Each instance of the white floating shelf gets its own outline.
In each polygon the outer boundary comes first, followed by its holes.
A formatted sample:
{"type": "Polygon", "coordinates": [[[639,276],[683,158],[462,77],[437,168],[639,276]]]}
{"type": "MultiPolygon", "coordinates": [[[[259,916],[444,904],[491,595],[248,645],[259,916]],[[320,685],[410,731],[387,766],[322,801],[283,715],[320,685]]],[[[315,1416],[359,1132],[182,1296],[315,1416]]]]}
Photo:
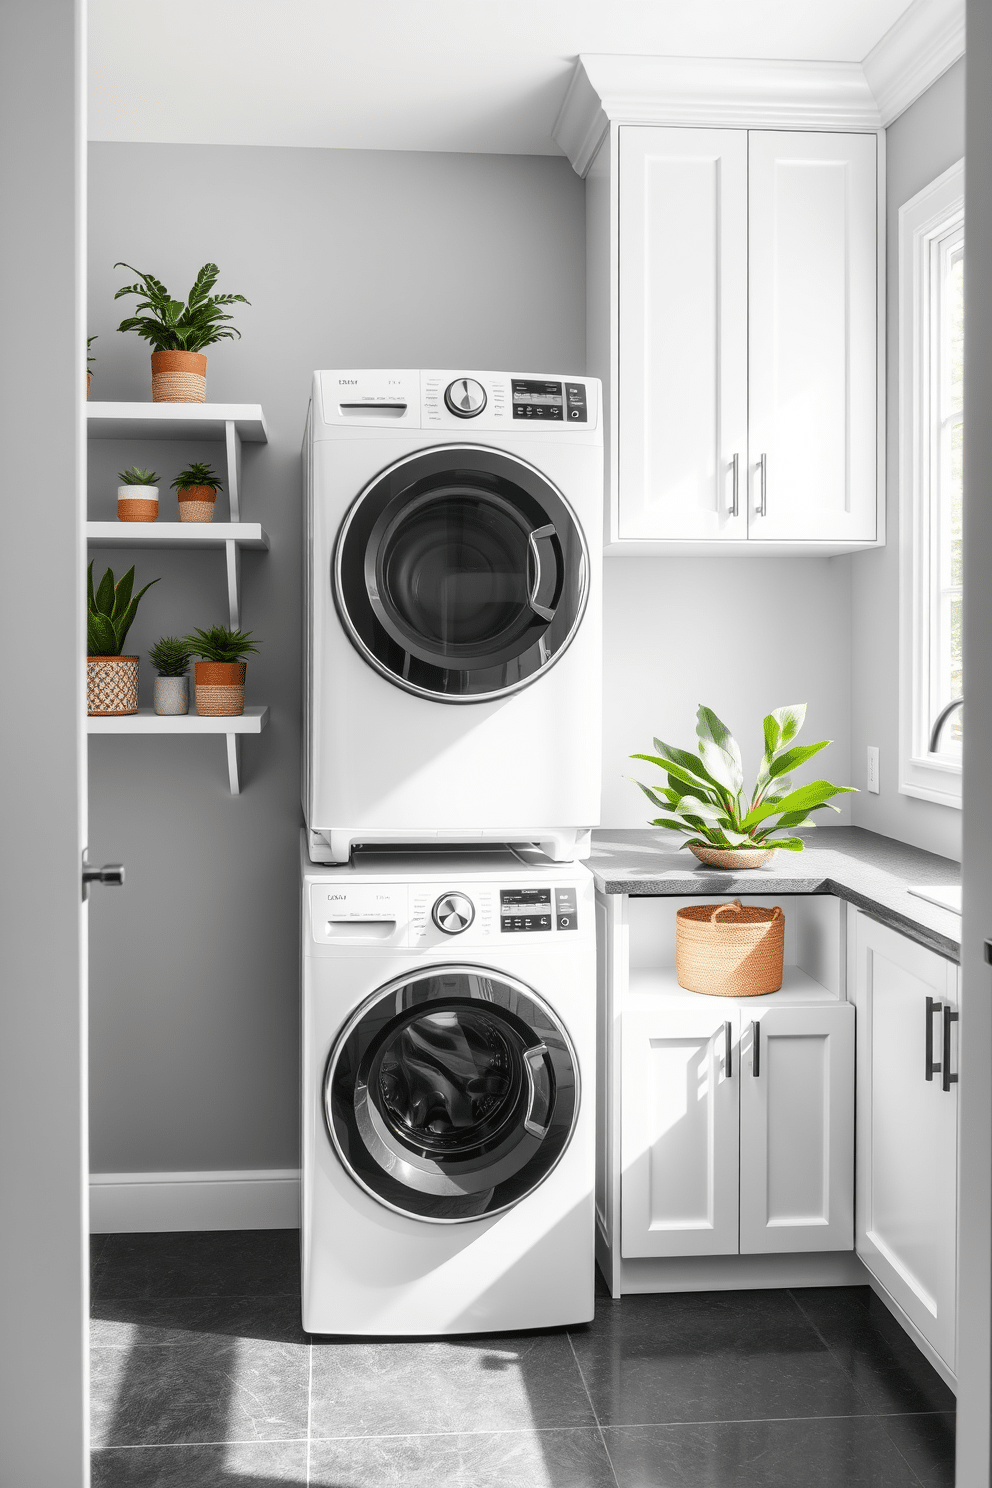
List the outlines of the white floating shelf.
{"type": "Polygon", "coordinates": [[[226,739],[230,791],[234,795],[240,794],[240,735],[260,733],[268,721],[268,706],[247,706],[242,716],[208,717],[195,714],[164,716],[155,714],[152,709],[141,709],[137,714],[120,716],[87,716],[87,733],[98,735],[173,734],[224,735],[226,739]]]}
{"type": "Polygon", "coordinates": [[[225,440],[228,424],[233,424],[241,441],[253,443],[267,443],[267,430],[261,405],[244,404],[107,402],[87,403],[86,408],[89,437],[109,439],[225,440]]]}
{"type": "Polygon", "coordinates": [[[269,537],[260,524],[248,522],[185,523],[181,522],[126,522],[112,521],[87,521],[87,540],[90,547],[119,548],[161,547],[183,549],[223,549],[228,541],[233,541],[240,549],[269,550],[269,537]]]}

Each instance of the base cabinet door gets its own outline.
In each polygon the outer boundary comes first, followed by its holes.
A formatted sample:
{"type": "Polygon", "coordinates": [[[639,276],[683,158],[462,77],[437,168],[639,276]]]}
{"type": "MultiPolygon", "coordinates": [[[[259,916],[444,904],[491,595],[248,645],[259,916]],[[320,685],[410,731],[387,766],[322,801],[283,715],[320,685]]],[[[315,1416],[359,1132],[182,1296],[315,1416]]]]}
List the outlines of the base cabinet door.
{"type": "Polygon", "coordinates": [[[858,1173],[856,1248],[862,1260],[952,1371],[956,1353],[957,1123],[957,966],[859,913],[856,928],[858,1036],[858,1173]]]}
{"type": "Polygon", "coordinates": [[[699,1006],[679,1011],[625,1010],[622,1033],[621,1178],[621,1246],[624,1257],[737,1254],[738,1240],[739,1113],[737,1070],[737,1009],[710,1006],[701,998],[699,1006]]]}
{"type": "Polygon", "coordinates": [[[740,1253],[747,1254],[853,1249],[854,1207],[854,1088],[855,1008],[847,1003],[821,1007],[760,1009],[751,1020],[742,1008],[742,1062],[740,1090],[740,1253]]]}

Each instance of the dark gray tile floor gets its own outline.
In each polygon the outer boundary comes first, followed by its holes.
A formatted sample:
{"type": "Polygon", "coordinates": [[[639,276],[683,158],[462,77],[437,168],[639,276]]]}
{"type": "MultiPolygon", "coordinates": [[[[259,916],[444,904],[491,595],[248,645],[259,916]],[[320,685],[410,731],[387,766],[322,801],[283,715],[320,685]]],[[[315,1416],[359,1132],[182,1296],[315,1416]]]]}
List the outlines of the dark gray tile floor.
{"type": "Polygon", "coordinates": [[[311,1339],[300,1329],[298,1239],[296,1231],[94,1236],[92,1350],[93,1488],[259,1488],[287,1484],[337,1488],[797,1488],[953,1488],[954,1398],[868,1288],[689,1294],[598,1299],[595,1323],[569,1330],[429,1341],[311,1339]]]}

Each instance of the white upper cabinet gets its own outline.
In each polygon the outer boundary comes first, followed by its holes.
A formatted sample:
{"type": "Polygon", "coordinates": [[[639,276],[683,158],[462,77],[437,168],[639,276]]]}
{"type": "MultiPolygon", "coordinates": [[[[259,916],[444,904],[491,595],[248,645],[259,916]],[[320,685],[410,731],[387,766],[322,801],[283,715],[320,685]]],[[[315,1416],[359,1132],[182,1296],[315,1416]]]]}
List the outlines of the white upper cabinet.
{"type": "Polygon", "coordinates": [[[876,136],[751,130],[748,135],[748,321],[750,493],[747,532],[757,539],[872,542],[876,535],[876,366],[878,342],[876,316],[876,136]]]}
{"type": "Polygon", "coordinates": [[[622,498],[619,515],[621,539],[747,537],[747,134],[741,130],[646,128],[623,129],[619,185],[621,206],[619,324],[619,464],[622,498]]]}
{"type": "Polygon", "coordinates": [[[588,177],[589,363],[609,389],[611,488],[607,540],[613,551],[706,552],[842,552],[882,540],[878,517],[878,135],[871,133],[623,125],[610,133],[588,177]],[[603,211],[613,213],[609,238],[604,228],[603,211]]]}

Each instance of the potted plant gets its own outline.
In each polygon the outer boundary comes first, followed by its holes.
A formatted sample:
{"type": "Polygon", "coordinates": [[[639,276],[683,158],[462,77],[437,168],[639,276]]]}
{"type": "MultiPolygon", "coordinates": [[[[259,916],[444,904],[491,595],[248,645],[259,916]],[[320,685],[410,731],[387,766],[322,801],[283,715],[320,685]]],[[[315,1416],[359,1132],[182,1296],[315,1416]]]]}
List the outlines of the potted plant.
{"type": "Polygon", "coordinates": [[[86,395],[88,400],[90,396],[93,374],[90,368],[90,364],[95,362],[96,359],[95,354],[90,354],[90,349],[93,343],[98,337],[94,335],[87,338],[87,352],[86,395]]]}
{"type": "Polygon", "coordinates": [[[155,472],[137,467],[129,467],[117,475],[120,482],[117,494],[117,516],[119,521],[132,522],[149,522],[157,520],[159,504],[158,476],[155,472]]]}
{"type": "Polygon", "coordinates": [[[177,492],[180,520],[188,522],[211,522],[214,517],[215,502],[217,490],[223,488],[222,483],[208,463],[194,461],[176,477],[172,484],[177,492]]]}
{"type": "Polygon", "coordinates": [[[258,649],[251,639],[252,633],[215,625],[206,631],[197,629],[185,638],[192,655],[201,658],[195,664],[195,699],[197,713],[203,716],[236,716],[243,713],[247,656],[258,649]]]}
{"type": "Polygon", "coordinates": [[[149,657],[157,673],[154,682],[153,708],[156,715],[163,716],[186,715],[189,710],[188,670],[191,652],[188,641],[184,638],[163,636],[150,648],[149,657]]]}
{"type": "Polygon", "coordinates": [[[159,579],[151,581],[134,596],[133,592],[134,566],[116,583],[112,570],[108,568],[95,592],[93,584],[93,565],[91,561],[88,572],[87,663],[88,713],[92,715],[131,715],[138,711],[139,656],[122,656],[123,645],[143,594],[159,579]]]}
{"type": "Polygon", "coordinates": [[[146,297],[136,307],[139,313],[122,321],[118,329],[121,333],[132,330],[152,344],[152,400],[159,402],[205,402],[207,359],[202,353],[204,348],[221,340],[241,336],[235,327],[224,324],[234,318],[222,308],[236,302],[250,304],[239,294],[210,294],[219,275],[218,265],[206,262],[200,270],[186,302],[173,299],[161,280],[119,261],[114,267],[127,267],[139,276],[139,282],[120,288],[114,299],[133,294],[146,297]]]}
{"type": "Polygon", "coordinates": [[[720,867],[745,868],[761,866],[779,849],[802,851],[804,840],[792,834],[798,829],[815,827],[811,814],[822,809],[838,810],[829,804],[830,797],[854,790],[818,780],[793,788],[789,775],[832,741],[800,746],[792,744],[805,719],[806,704],[778,708],[764,718],[764,752],[752,796],[745,797],[741,754],[736,740],[719,718],[705,705],[697,708],[698,753],[682,750],[655,739],[658,755],[636,754],[630,757],[656,764],[667,776],[666,786],[650,787],[635,781],[652,803],[665,814],[650,823],[682,833],[686,840],[679,846],[688,847],[700,861],[720,867]],[[771,835],[786,830],[789,836],[771,835]]]}

